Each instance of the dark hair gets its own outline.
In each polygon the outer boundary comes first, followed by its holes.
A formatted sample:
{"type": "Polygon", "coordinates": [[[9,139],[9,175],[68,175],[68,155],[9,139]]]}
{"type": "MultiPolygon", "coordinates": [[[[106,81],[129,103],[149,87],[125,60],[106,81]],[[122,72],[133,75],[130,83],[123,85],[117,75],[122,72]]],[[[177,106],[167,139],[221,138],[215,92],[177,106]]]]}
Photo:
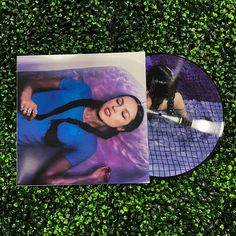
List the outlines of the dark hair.
{"type": "Polygon", "coordinates": [[[167,109],[169,113],[173,113],[173,105],[176,89],[177,91],[177,81],[174,77],[172,72],[170,68],[164,65],[154,65],[147,73],[147,89],[152,100],[152,105],[151,109],[157,109],[164,99],[168,99],[168,107],[167,109]]]}
{"type": "MultiPolygon", "coordinates": [[[[61,144],[57,137],[57,126],[63,122],[67,122],[78,126],[88,132],[92,133],[101,138],[106,139],[110,138],[113,136],[118,134],[120,132],[115,128],[109,127],[107,126],[99,128],[95,128],[86,123],[82,121],[70,118],[64,119],[58,119],[52,120],[51,125],[47,132],[44,138],[45,143],[51,146],[57,146],[61,144]]],[[[54,115],[62,113],[70,109],[80,106],[88,107],[93,108],[99,110],[106,101],[101,101],[90,99],[79,99],[81,100],[76,100],[68,103],[57,108],[46,114],[38,114],[34,119],[42,120],[54,115]]],[[[141,103],[135,96],[129,95],[121,95],[118,97],[127,96],[132,97],[136,101],[138,109],[137,113],[134,119],[128,125],[124,126],[125,132],[129,132],[137,128],[141,124],[144,115],[144,111],[141,103]]],[[[110,100],[113,98],[109,99],[110,100]]]]}

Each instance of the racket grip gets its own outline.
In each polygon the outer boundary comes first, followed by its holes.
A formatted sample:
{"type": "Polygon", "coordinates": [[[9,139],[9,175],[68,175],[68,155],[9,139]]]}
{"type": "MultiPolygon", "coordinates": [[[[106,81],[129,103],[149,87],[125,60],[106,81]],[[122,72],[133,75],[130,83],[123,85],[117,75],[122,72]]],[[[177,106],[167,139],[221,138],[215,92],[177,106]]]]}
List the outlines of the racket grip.
{"type": "Polygon", "coordinates": [[[180,117],[179,124],[183,127],[191,127],[192,125],[192,120],[186,118],[180,117]]]}

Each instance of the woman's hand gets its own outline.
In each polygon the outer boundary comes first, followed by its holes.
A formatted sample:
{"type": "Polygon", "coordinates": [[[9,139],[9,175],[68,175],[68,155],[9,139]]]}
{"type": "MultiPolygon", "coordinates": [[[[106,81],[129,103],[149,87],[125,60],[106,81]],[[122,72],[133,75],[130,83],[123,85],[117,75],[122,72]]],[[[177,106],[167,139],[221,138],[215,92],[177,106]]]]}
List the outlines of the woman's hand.
{"type": "Polygon", "coordinates": [[[29,86],[27,86],[23,91],[20,98],[20,110],[24,116],[29,119],[34,119],[37,114],[37,106],[32,100],[32,88],[29,86]]]}
{"type": "Polygon", "coordinates": [[[102,166],[104,167],[101,167],[97,169],[92,173],[90,177],[91,177],[92,182],[96,184],[101,183],[107,183],[109,181],[111,174],[111,168],[106,166],[102,166]]]}
{"type": "Polygon", "coordinates": [[[60,82],[62,78],[52,78],[47,80],[41,79],[31,79],[29,82],[28,80],[25,86],[23,86],[23,90],[21,94],[20,95],[20,109],[23,115],[24,115],[30,120],[35,118],[37,114],[37,106],[32,100],[32,94],[37,91],[45,91],[50,90],[59,89],[60,82]]]}

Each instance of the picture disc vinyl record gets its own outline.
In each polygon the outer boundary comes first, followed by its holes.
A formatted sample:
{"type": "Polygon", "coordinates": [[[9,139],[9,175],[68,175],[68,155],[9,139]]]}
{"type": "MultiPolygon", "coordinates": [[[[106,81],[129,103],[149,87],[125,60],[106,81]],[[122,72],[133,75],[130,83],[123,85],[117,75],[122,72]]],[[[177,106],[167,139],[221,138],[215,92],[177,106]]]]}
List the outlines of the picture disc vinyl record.
{"type": "Polygon", "coordinates": [[[184,58],[167,54],[155,54],[146,56],[147,88],[148,124],[149,165],[150,176],[163,177],[170,177],[183,174],[192,170],[207,159],[216,146],[223,132],[224,124],[223,108],[220,96],[214,83],[204,71],[196,64],[184,58]]]}

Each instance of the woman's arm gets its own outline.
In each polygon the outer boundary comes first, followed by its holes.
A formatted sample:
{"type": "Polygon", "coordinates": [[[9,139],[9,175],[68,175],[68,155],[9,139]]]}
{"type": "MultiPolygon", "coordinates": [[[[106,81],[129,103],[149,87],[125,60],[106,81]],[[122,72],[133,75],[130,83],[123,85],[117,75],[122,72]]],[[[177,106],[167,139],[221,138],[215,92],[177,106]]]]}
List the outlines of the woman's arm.
{"type": "Polygon", "coordinates": [[[21,92],[20,93],[20,99],[19,97],[20,103],[20,111],[29,119],[34,119],[37,114],[37,104],[35,104],[32,100],[32,96],[35,91],[50,90],[55,89],[59,89],[59,87],[61,79],[55,78],[47,80],[37,79],[27,80],[27,81],[24,85],[21,92]]]}
{"type": "Polygon", "coordinates": [[[61,185],[78,184],[88,184],[103,183],[108,182],[109,178],[110,178],[111,172],[110,168],[105,166],[97,168],[96,170],[92,172],[92,174],[85,176],[75,176],[65,175],[66,171],[70,169],[71,167],[70,163],[66,160],[66,159],[62,158],[60,160],[55,163],[51,164],[47,169],[42,171],[40,175],[38,177],[36,181],[37,184],[61,185]]]}
{"type": "Polygon", "coordinates": [[[152,105],[152,100],[149,94],[147,94],[146,99],[147,104],[147,108],[150,109],[152,105]]]}
{"type": "Polygon", "coordinates": [[[174,108],[178,114],[179,113],[182,117],[187,118],[188,118],[188,114],[186,110],[184,101],[182,95],[178,92],[176,92],[175,97],[174,104],[174,108]]]}
{"type": "MultiPolygon", "coordinates": [[[[175,93],[174,104],[174,110],[180,115],[185,118],[188,118],[188,114],[186,110],[184,101],[182,95],[178,92],[175,93]]],[[[158,108],[158,110],[165,110],[167,109],[167,105],[168,101],[166,100],[164,100],[160,105],[158,108]]]]}

